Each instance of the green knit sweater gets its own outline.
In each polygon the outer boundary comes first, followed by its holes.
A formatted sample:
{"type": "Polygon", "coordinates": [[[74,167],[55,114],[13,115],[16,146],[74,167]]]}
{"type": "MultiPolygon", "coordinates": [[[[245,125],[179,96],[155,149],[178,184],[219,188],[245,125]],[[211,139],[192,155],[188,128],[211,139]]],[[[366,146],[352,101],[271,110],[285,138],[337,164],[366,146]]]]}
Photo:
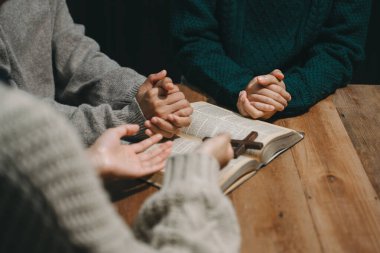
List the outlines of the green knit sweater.
{"type": "Polygon", "coordinates": [[[284,70],[287,89],[292,94],[292,100],[283,114],[290,115],[306,112],[309,107],[349,82],[354,64],[364,56],[363,46],[365,41],[370,9],[370,0],[295,0],[279,1],[257,0],[183,0],[173,2],[173,15],[171,28],[177,53],[177,60],[187,80],[192,84],[198,86],[222,104],[235,109],[239,91],[243,90],[254,76],[266,74],[277,68],[284,70]]]}

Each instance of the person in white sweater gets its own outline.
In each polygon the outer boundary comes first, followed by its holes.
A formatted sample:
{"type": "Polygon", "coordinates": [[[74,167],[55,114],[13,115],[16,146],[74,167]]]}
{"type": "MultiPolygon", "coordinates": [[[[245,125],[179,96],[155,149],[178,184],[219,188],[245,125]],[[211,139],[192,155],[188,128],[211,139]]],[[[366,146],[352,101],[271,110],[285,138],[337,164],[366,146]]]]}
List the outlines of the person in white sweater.
{"type": "MultiPolygon", "coordinates": [[[[232,158],[232,150],[227,136],[221,136],[204,143],[195,153],[170,158],[166,164],[163,188],[147,200],[140,211],[132,231],[119,217],[109,200],[94,169],[94,165],[107,174],[111,171],[103,168],[117,168],[117,161],[129,161],[131,176],[137,171],[132,168],[150,168],[161,164],[171,147],[170,143],[162,144],[163,154],[153,153],[140,153],[127,157],[123,156],[124,149],[118,141],[121,136],[138,131],[136,126],[121,126],[107,131],[89,150],[85,151],[77,135],[66,120],[45,105],[27,94],[0,87],[0,222],[1,226],[0,241],[0,252],[57,253],[64,252],[151,253],[155,252],[180,253],[239,253],[240,241],[239,226],[230,201],[224,196],[217,183],[218,170],[232,158]],[[100,154],[104,158],[111,157],[113,162],[107,163],[107,159],[92,159],[100,154]]],[[[130,149],[143,150],[151,142],[135,146],[126,146],[130,149]]]]}

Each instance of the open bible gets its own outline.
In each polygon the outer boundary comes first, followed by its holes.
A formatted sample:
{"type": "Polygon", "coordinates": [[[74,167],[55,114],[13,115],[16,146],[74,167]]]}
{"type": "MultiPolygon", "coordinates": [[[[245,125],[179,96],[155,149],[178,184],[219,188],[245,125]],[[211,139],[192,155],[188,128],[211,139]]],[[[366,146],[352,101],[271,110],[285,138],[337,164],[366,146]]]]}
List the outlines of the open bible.
{"type": "MultiPolygon", "coordinates": [[[[173,155],[192,152],[199,146],[204,137],[212,137],[221,133],[229,133],[233,139],[243,139],[253,131],[258,133],[256,141],[263,143],[263,148],[259,150],[253,149],[247,149],[245,153],[236,158],[231,160],[228,165],[221,169],[219,177],[219,183],[223,191],[227,194],[256,173],[261,168],[267,164],[279,155],[304,138],[303,134],[294,130],[271,124],[263,121],[248,119],[226,109],[204,102],[196,102],[191,104],[194,110],[192,117],[192,122],[190,126],[182,129],[177,139],[174,139],[173,151],[173,155]]],[[[147,177],[147,181],[156,186],[160,187],[163,181],[164,170],[147,177]]]]}

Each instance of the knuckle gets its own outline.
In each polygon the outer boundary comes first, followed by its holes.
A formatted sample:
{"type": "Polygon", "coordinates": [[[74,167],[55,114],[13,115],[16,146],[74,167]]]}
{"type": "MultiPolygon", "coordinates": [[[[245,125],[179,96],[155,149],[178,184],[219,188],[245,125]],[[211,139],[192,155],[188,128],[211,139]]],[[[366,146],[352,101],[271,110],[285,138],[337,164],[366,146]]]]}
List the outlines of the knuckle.
{"type": "MultiPolygon", "coordinates": [[[[178,95],[180,99],[185,99],[185,96],[183,92],[178,92],[178,95]]],[[[187,101],[187,100],[186,99],[186,101],[187,101]]]]}
{"type": "Polygon", "coordinates": [[[159,100],[154,100],[153,99],[152,104],[156,110],[162,109],[161,108],[162,102],[159,100]]]}
{"type": "Polygon", "coordinates": [[[151,89],[147,91],[148,98],[149,97],[154,97],[156,93],[156,90],[155,89],[151,89]]]}

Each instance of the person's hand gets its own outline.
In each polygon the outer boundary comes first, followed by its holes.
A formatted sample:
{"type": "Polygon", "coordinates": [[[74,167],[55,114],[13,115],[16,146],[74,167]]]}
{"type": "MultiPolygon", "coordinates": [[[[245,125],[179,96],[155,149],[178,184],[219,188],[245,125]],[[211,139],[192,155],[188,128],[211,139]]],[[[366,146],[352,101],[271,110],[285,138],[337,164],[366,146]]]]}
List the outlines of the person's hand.
{"type": "Polygon", "coordinates": [[[279,111],[283,111],[291,99],[291,95],[286,91],[286,87],[284,81],[283,82],[284,77],[283,73],[279,70],[275,70],[269,74],[256,77],[250,82],[245,90],[240,93],[237,105],[239,112],[244,116],[249,116],[255,119],[258,118],[268,119],[269,118],[279,111]]]}
{"type": "Polygon", "coordinates": [[[100,175],[105,178],[111,177],[126,178],[136,178],[148,175],[163,169],[165,165],[166,161],[170,154],[172,146],[172,142],[166,142],[151,150],[146,152],[145,151],[153,145],[157,143],[162,139],[162,135],[157,134],[147,139],[135,144],[126,145],[121,143],[120,138],[133,135],[137,133],[139,128],[138,125],[123,125],[118,127],[109,129],[103,133],[87,151],[88,156],[100,175]]]}
{"type": "Polygon", "coordinates": [[[190,117],[193,111],[190,104],[186,99],[183,93],[179,90],[178,86],[174,85],[171,79],[166,76],[166,71],[162,71],[159,73],[150,75],[143,85],[141,87],[136,97],[137,100],[147,120],[145,123],[146,130],[146,134],[150,136],[157,133],[162,134],[165,138],[170,138],[179,132],[179,129],[189,125],[191,121],[190,117]]]}
{"type": "Polygon", "coordinates": [[[232,147],[230,143],[230,136],[227,134],[222,134],[215,137],[208,139],[200,145],[196,152],[204,154],[214,157],[219,163],[221,167],[223,167],[228,164],[228,163],[233,157],[233,151],[232,147]]]}

